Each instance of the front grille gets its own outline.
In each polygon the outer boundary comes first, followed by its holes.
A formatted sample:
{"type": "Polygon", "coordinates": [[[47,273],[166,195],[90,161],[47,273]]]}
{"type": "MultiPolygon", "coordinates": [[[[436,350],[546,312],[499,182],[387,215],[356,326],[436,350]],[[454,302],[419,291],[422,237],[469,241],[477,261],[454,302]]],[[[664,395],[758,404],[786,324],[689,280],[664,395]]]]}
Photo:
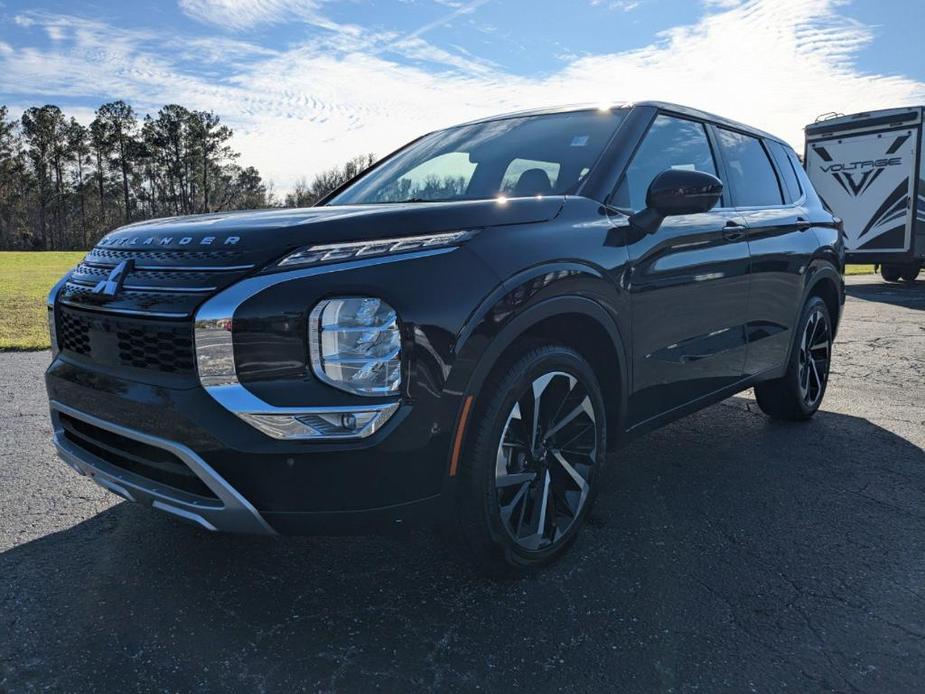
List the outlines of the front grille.
{"type": "Polygon", "coordinates": [[[141,368],[151,368],[168,372],[192,372],[194,365],[194,349],[192,337],[189,329],[178,329],[164,326],[157,328],[135,326],[131,327],[126,326],[116,331],[116,335],[119,357],[123,364],[141,368]]]}
{"type": "Polygon", "coordinates": [[[59,346],[63,351],[88,357],[98,364],[116,367],[130,367],[183,375],[195,375],[195,364],[192,319],[200,305],[218,292],[238,281],[263,261],[265,250],[228,248],[218,249],[163,249],[141,245],[137,248],[116,248],[101,246],[95,247],[71,273],[55,300],[59,346]],[[117,284],[115,294],[107,293],[105,284],[119,264],[127,260],[133,261],[117,284]]]}
{"type": "Polygon", "coordinates": [[[72,351],[78,354],[86,355],[90,353],[90,323],[82,317],[71,312],[62,312],[59,316],[57,331],[58,344],[60,349],[72,351]]]}
{"type": "MultiPolygon", "coordinates": [[[[123,313],[142,314],[148,312],[155,315],[174,318],[184,318],[189,312],[189,307],[192,299],[198,303],[201,295],[190,296],[188,292],[162,292],[136,291],[124,289],[119,294],[118,298],[123,304],[128,303],[131,307],[122,311],[123,313]]],[[[74,281],[69,281],[66,286],[61,298],[70,304],[92,307],[100,305],[92,287],[81,285],[74,281]]]]}
{"type": "Polygon", "coordinates": [[[96,362],[106,366],[125,366],[148,369],[174,374],[193,375],[195,370],[194,347],[192,325],[188,322],[174,322],[124,318],[110,315],[74,310],[66,306],[58,308],[58,343],[60,349],[92,358],[96,362]]]}
{"type": "Polygon", "coordinates": [[[124,315],[145,316],[174,320],[189,319],[203,302],[214,294],[240,279],[256,266],[255,259],[264,257],[253,249],[249,252],[230,249],[200,250],[174,250],[151,248],[128,249],[97,246],[92,250],[71,273],[58,298],[59,302],[69,306],[124,315]],[[105,293],[103,284],[118,265],[127,260],[132,261],[114,295],[105,293]]]}
{"type": "Polygon", "coordinates": [[[208,487],[188,466],[185,462],[170,452],[109,431],[63,413],[58,413],[64,431],[64,435],[70,442],[115,467],[182,492],[211,500],[219,499],[208,487]]]}
{"type": "MultiPolygon", "coordinates": [[[[133,274],[133,279],[149,287],[156,287],[164,283],[166,289],[182,284],[190,286],[208,286],[209,281],[214,281],[215,271],[175,271],[137,270],[133,274]]],[[[110,273],[111,268],[107,267],[93,266],[82,263],[72,277],[74,280],[85,281],[94,285],[100,280],[105,280],[110,273]]]]}
{"type": "Polygon", "coordinates": [[[228,260],[240,256],[240,252],[229,250],[199,251],[141,251],[115,250],[103,248],[94,248],[87,257],[87,261],[102,260],[114,260],[114,264],[123,260],[132,259],[139,263],[157,261],[180,261],[187,263],[192,260],[201,261],[228,260]]]}

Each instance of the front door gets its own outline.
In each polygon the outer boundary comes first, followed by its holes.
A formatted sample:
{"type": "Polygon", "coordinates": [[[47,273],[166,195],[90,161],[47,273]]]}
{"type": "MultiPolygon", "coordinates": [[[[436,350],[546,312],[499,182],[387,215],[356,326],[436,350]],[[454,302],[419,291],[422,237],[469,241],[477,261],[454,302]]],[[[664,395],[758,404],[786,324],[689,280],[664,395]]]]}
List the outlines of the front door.
{"type": "MultiPolygon", "coordinates": [[[[743,379],[746,354],[745,328],[749,288],[749,257],[745,224],[731,207],[719,207],[709,212],[667,218],[656,233],[633,239],[628,246],[630,267],[627,284],[631,299],[633,388],[630,397],[630,427],[719,391],[743,379]]],[[[717,175],[718,169],[703,123],[662,114],[657,116],[631,162],[612,202],[619,209],[637,211],[645,207],[647,186],[659,172],[672,168],[694,169],[717,175]]]]}

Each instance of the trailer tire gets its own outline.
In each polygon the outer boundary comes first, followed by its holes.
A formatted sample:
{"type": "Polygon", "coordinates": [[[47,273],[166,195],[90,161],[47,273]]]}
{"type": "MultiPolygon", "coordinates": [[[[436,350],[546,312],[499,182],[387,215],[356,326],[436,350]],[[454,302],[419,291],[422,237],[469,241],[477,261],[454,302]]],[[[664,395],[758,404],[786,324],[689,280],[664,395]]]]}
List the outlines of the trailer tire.
{"type": "Polygon", "coordinates": [[[915,266],[904,268],[901,274],[901,279],[907,282],[914,282],[917,278],[920,272],[920,268],[915,266]]]}
{"type": "Polygon", "coordinates": [[[881,277],[888,282],[898,282],[901,275],[901,271],[900,267],[893,265],[882,265],[880,268],[881,277]]]}

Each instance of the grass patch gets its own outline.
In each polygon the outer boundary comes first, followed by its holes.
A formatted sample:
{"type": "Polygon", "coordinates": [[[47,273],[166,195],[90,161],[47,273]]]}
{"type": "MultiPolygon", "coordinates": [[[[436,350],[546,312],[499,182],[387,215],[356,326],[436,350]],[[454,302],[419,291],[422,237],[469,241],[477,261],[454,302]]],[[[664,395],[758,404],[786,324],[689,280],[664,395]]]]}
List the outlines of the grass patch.
{"type": "MultiPolygon", "coordinates": [[[[45,303],[48,292],[55,282],[82,259],[84,252],[0,252],[0,351],[21,350],[40,350],[49,348],[45,303]]],[[[873,265],[848,265],[845,273],[849,275],[870,274],[874,272],[873,265]]]]}
{"type": "Polygon", "coordinates": [[[51,286],[82,259],[84,252],[0,252],[0,351],[48,349],[50,345],[48,336],[46,299],[51,286]]]}

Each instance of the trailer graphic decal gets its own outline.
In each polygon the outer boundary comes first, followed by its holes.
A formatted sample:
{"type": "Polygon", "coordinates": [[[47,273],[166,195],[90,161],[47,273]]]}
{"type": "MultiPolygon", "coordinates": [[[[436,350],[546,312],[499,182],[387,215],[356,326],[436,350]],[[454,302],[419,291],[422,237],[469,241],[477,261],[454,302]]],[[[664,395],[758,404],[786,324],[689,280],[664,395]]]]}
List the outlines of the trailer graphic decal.
{"type": "Polygon", "coordinates": [[[870,233],[872,229],[881,228],[888,224],[904,218],[908,208],[908,193],[909,182],[908,177],[899,185],[876,211],[859,235],[859,239],[870,233]]]}
{"type": "Polygon", "coordinates": [[[808,143],[806,169],[818,193],[844,221],[846,246],[849,253],[904,251],[909,248],[913,217],[914,189],[918,176],[910,176],[916,160],[918,142],[917,131],[906,129],[885,133],[866,133],[848,136],[832,134],[824,139],[808,143]]]}
{"type": "Polygon", "coordinates": [[[843,188],[847,192],[856,197],[864,192],[872,185],[882,172],[882,168],[871,169],[863,173],[860,180],[856,181],[853,174],[849,173],[834,173],[832,174],[835,179],[843,188]]]}

